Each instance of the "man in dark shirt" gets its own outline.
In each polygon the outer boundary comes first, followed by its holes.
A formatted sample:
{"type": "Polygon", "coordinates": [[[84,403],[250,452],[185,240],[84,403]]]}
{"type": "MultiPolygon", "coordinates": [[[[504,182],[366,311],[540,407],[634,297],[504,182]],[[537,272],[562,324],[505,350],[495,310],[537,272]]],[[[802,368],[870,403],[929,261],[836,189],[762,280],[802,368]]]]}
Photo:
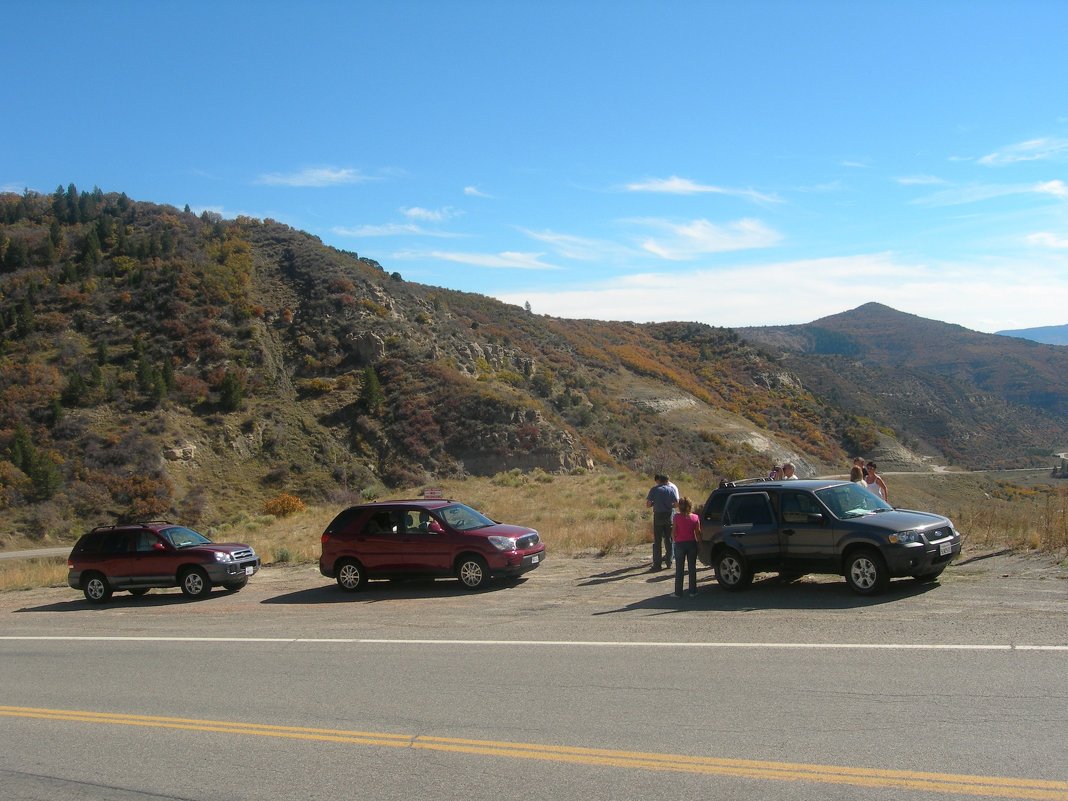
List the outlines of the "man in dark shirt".
{"type": "Polygon", "coordinates": [[[679,498],[677,489],[670,483],[666,475],[657,474],[654,478],[657,484],[648,491],[646,502],[647,508],[653,508],[653,544],[652,571],[661,570],[662,551],[664,555],[663,561],[667,567],[671,568],[672,550],[672,514],[677,505],[679,498]]]}

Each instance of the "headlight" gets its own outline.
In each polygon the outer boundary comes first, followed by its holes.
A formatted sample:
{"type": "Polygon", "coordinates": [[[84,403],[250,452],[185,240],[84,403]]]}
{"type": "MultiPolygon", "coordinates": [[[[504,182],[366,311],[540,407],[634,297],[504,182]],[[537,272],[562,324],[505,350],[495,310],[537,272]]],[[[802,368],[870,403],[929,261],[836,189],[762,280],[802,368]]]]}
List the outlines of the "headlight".
{"type": "Polygon", "coordinates": [[[914,542],[921,542],[921,533],[915,529],[893,533],[888,536],[888,541],[892,544],[902,544],[914,542]]]}
{"type": "Polygon", "coordinates": [[[501,536],[491,536],[487,538],[491,544],[499,550],[504,551],[516,550],[516,539],[514,538],[501,536]]]}
{"type": "Polygon", "coordinates": [[[232,562],[233,558],[231,554],[223,552],[214,552],[214,556],[216,561],[225,563],[232,562]]]}

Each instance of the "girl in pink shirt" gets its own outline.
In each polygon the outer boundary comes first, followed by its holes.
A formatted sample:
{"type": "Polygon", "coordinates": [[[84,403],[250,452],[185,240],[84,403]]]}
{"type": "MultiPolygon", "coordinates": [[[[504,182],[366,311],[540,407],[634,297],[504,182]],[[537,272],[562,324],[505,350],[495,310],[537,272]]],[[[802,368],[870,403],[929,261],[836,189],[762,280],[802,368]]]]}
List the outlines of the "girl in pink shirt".
{"type": "Polygon", "coordinates": [[[701,532],[701,526],[699,516],[692,513],[692,503],[687,496],[679,499],[678,512],[672,521],[674,554],[676,566],[674,596],[682,597],[684,568],[689,571],[689,595],[692,597],[697,595],[696,578],[696,562],[698,546],[698,538],[701,532]]]}

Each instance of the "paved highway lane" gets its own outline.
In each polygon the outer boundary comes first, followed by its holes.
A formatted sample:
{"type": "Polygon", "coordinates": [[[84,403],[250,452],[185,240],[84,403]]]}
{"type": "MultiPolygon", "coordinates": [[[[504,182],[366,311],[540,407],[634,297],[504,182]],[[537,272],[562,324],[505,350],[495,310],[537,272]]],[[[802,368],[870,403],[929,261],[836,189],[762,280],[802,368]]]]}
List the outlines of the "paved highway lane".
{"type": "Polygon", "coordinates": [[[445,798],[954,798],[989,797],[1068,799],[1068,653],[1063,580],[1002,563],[951,578],[931,591],[897,587],[884,601],[859,603],[835,583],[761,584],[739,598],[721,592],[702,575],[703,596],[682,607],[659,577],[619,565],[562,564],[518,586],[474,595],[455,591],[444,583],[373,587],[365,596],[344,597],[305,571],[267,573],[241,593],[190,604],[167,592],[92,609],[71,591],[51,590],[0,597],[0,796],[9,798],[222,799],[411,798],[415,792],[445,798]]]}

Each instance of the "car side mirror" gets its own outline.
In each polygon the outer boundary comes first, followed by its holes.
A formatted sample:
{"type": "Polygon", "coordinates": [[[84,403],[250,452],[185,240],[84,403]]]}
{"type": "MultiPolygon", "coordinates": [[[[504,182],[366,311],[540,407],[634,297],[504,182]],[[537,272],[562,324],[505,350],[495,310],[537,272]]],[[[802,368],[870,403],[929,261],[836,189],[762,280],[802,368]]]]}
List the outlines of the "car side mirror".
{"type": "Polygon", "coordinates": [[[443,534],[444,530],[440,523],[433,519],[428,525],[428,531],[432,533],[439,534],[443,534]]]}
{"type": "Polygon", "coordinates": [[[156,542],[152,545],[152,549],[156,551],[165,551],[165,546],[160,542],[156,542]]]}
{"type": "Polygon", "coordinates": [[[807,522],[811,524],[822,524],[824,519],[822,513],[808,513],[807,516],[807,522]]]}

